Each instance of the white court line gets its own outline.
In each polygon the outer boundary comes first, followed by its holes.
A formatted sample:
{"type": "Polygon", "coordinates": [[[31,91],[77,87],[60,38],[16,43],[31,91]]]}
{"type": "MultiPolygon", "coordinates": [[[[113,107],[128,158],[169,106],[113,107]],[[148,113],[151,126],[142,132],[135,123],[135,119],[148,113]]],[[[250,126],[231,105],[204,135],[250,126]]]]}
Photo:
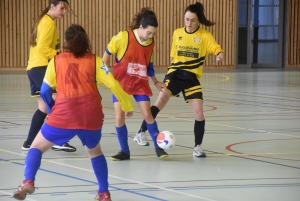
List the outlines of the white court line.
{"type": "MultiPolygon", "coordinates": [[[[240,127],[232,126],[221,124],[219,124],[206,122],[204,123],[214,125],[221,126],[231,128],[233,128],[243,130],[253,131],[261,133],[265,133],[274,135],[278,135],[291,137],[300,138],[299,136],[292,135],[286,134],[275,133],[266,131],[259,130],[253,129],[244,128],[240,127]]],[[[172,119],[188,121],[194,122],[196,120],[192,120],[181,118],[172,117],[168,116],[164,116],[160,115],[160,117],[170,118],[172,119]]]]}
{"type": "MultiPolygon", "coordinates": [[[[170,192],[179,194],[191,197],[196,198],[203,200],[210,201],[217,201],[207,198],[190,194],[178,191],[175,190],[162,187],[137,181],[124,178],[112,175],[108,175],[109,177],[117,179],[134,183],[139,184],[141,185],[155,188],[170,192]]],[[[75,169],[76,169],[88,172],[95,173],[91,170],[90,170],[83,168],[62,163],[61,163],[46,159],[41,159],[44,161],[45,161],[56,164],[68,167],[75,169]]],[[[24,155],[14,152],[13,152],[6,150],[0,149],[0,151],[16,155],[20,156],[24,156],[24,155]]],[[[33,199],[32,201],[34,201],[33,199]]]]}
{"type": "MultiPolygon", "coordinates": [[[[7,195],[13,196],[12,195],[12,194],[5,191],[0,190],[0,193],[7,195]]],[[[38,200],[29,199],[31,198],[26,198],[25,200],[32,201],[36,201],[38,200]]]]}

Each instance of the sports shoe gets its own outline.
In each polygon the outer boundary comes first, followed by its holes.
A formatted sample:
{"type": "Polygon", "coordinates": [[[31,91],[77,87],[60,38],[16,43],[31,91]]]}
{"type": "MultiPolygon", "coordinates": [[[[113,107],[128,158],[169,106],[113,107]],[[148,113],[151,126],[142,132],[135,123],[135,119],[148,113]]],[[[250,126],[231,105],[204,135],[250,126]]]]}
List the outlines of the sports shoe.
{"type": "Polygon", "coordinates": [[[130,158],[130,154],[127,153],[122,151],[121,149],[117,154],[111,157],[111,160],[115,161],[124,160],[129,160],[130,158]]]}
{"type": "Polygon", "coordinates": [[[76,148],[72,146],[67,143],[66,143],[62,146],[56,145],[52,146],[52,147],[51,149],[55,151],[60,151],[71,152],[75,152],[76,150],[76,148]]]}
{"type": "Polygon", "coordinates": [[[98,192],[98,193],[95,198],[94,201],[112,201],[110,197],[110,193],[108,190],[107,192],[101,193],[98,192]]]}
{"type": "Polygon", "coordinates": [[[145,146],[149,146],[149,143],[146,137],[145,132],[140,132],[136,133],[136,134],[133,140],[136,142],[137,142],[138,145],[145,146]]]}
{"type": "Polygon", "coordinates": [[[156,149],[156,151],[157,157],[161,158],[165,158],[169,156],[168,155],[163,149],[160,148],[156,149]]]}
{"type": "Polygon", "coordinates": [[[30,148],[30,146],[27,142],[26,140],[23,144],[22,149],[24,151],[28,151],[30,148]]]}
{"type": "Polygon", "coordinates": [[[206,157],[206,155],[204,151],[203,150],[200,145],[196,145],[198,146],[194,147],[193,151],[193,155],[197,157],[206,157]]]}
{"type": "Polygon", "coordinates": [[[33,180],[26,180],[26,181],[24,180],[20,186],[18,188],[13,194],[13,197],[18,200],[25,200],[27,194],[31,194],[35,191],[34,182],[33,180]]]}

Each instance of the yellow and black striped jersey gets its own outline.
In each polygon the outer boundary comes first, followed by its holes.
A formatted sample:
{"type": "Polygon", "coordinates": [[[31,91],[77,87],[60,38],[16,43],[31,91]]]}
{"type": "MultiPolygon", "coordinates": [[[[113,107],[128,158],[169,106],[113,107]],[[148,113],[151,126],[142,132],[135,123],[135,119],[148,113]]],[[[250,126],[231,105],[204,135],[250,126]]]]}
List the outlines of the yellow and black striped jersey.
{"type": "Polygon", "coordinates": [[[199,80],[202,74],[203,65],[207,57],[210,53],[217,55],[218,53],[223,52],[220,46],[215,40],[215,39],[211,33],[203,29],[199,28],[195,31],[191,33],[186,32],[185,27],[176,29],[173,33],[172,42],[172,46],[170,55],[173,59],[171,64],[168,69],[168,74],[178,69],[189,71],[197,75],[197,77],[199,80]]]}
{"type": "Polygon", "coordinates": [[[60,42],[56,26],[56,24],[52,18],[48,15],[44,15],[39,24],[37,28],[37,32],[36,45],[34,46],[30,46],[30,53],[28,62],[27,71],[35,67],[42,66],[47,66],[48,62],[58,53],[56,52],[60,52],[60,42]]]}

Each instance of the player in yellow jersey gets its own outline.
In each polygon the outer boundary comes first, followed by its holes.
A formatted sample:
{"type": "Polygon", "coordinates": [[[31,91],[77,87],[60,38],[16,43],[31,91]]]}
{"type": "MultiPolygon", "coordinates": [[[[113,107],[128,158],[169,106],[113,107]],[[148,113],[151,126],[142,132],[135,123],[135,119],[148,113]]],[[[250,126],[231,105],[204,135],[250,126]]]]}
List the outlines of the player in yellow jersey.
{"type": "MultiPolygon", "coordinates": [[[[223,51],[210,32],[200,28],[200,24],[207,26],[211,26],[215,24],[207,20],[204,14],[204,8],[202,4],[197,2],[188,6],[185,10],[184,19],[185,23],[185,27],[179,28],[174,31],[172,39],[172,47],[170,55],[172,60],[172,64],[168,67],[168,71],[165,76],[164,81],[166,88],[163,88],[159,94],[158,98],[151,108],[153,117],[155,118],[159,112],[163,109],[172,95],[176,95],[181,92],[186,102],[191,105],[194,115],[195,120],[194,125],[195,144],[194,145],[193,155],[197,157],[207,157],[201,146],[203,140],[205,128],[205,120],[203,112],[203,104],[202,87],[199,81],[201,77],[204,63],[209,53],[216,55],[216,61],[222,61],[224,57],[223,51]]],[[[144,121],[138,133],[144,133],[147,129],[144,121]]]]}
{"type": "MultiPolygon", "coordinates": [[[[148,8],[142,8],[140,12],[136,14],[129,30],[120,32],[112,38],[103,56],[103,61],[107,64],[111,55],[115,53],[116,57],[114,64],[113,76],[119,81],[124,91],[133,96],[138,103],[143,117],[146,121],[146,125],[152,138],[157,157],[164,158],[168,156],[168,155],[163,149],[159,148],[156,141],[157,135],[159,132],[157,124],[150,111],[150,96],[152,96],[152,91],[149,85],[148,76],[150,77],[154,85],[159,89],[161,87],[165,87],[164,83],[158,81],[155,76],[154,67],[152,57],[154,45],[154,37],[158,23],[154,12],[148,8]]],[[[113,100],[116,117],[116,127],[117,135],[121,149],[117,154],[111,157],[112,160],[130,160],[130,152],[128,142],[128,133],[125,121],[124,113],[121,109],[118,100],[113,95],[113,100]]],[[[141,135],[137,134],[133,139],[139,143],[145,141],[141,135]]],[[[141,145],[146,146],[150,144],[147,142],[141,145]]]]}
{"type": "Polygon", "coordinates": [[[35,190],[34,183],[36,174],[41,163],[43,153],[50,149],[55,144],[62,145],[77,135],[81,141],[91,159],[92,166],[98,182],[98,192],[94,200],[97,201],[111,201],[110,194],[108,190],[108,169],[106,160],[101,150],[100,145],[101,133],[104,117],[101,103],[102,99],[97,87],[102,83],[106,85],[118,99],[121,107],[127,114],[130,118],[133,113],[133,105],[129,95],[124,91],[120,85],[114,78],[112,74],[99,56],[92,54],[89,40],[85,30],[79,25],[72,24],[65,32],[65,37],[64,52],[56,56],[49,62],[43,83],[41,89],[41,95],[47,106],[49,114],[43,126],[31,145],[26,158],[24,174],[25,178],[22,184],[14,193],[13,197],[19,200],[24,200],[27,194],[32,194],[35,190]],[[54,102],[52,97],[53,89],[57,89],[57,96],[54,102]]]}
{"type": "MultiPolygon", "coordinates": [[[[47,115],[46,105],[43,100],[40,96],[40,91],[48,63],[52,58],[60,52],[60,43],[59,36],[57,31],[56,24],[54,20],[62,18],[68,9],[69,3],[67,0],[49,0],[49,6],[44,10],[35,23],[32,29],[30,41],[30,54],[28,62],[27,71],[28,76],[30,83],[31,92],[31,96],[36,98],[38,103],[38,108],[34,114],[31,123],[27,138],[25,142],[23,143],[22,150],[26,151],[29,150],[31,144],[42,126],[47,115]]],[[[67,143],[61,146],[56,145],[51,149],[72,152],[76,151],[76,148],[67,143]]]]}

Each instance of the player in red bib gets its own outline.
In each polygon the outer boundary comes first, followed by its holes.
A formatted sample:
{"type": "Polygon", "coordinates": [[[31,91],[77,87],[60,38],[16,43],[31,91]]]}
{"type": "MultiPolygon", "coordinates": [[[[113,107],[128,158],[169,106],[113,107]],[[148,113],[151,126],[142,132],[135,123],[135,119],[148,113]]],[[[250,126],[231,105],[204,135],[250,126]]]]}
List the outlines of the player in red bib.
{"type": "Polygon", "coordinates": [[[41,129],[31,145],[26,158],[24,175],[25,179],[22,184],[14,193],[13,197],[19,200],[24,200],[27,194],[31,194],[35,191],[34,182],[36,174],[41,164],[42,154],[53,146],[53,144],[62,145],[77,135],[86,149],[91,161],[99,186],[95,201],[111,201],[108,189],[108,170],[106,160],[101,150],[100,146],[101,132],[104,116],[102,109],[101,99],[97,86],[102,83],[106,85],[118,99],[122,110],[126,112],[128,116],[132,116],[133,106],[129,95],[124,91],[120,85],[114,78],[112,74],[99,56],[92,54],[89,40],[85,30],[79,25],[71,25],[65,33],[65,43],[64,48],[65,52],[56,56],[49,62],[41,90],[41,95],[46,104],[49,115],[41,129]],[[57,90],[57,96],[54,102],[52,96],[53,89],[57,90]]]}
{"type": "MultiPolygon", "coordinates": [[[[114,66],[113,75],[120,83],[123,88],[128,94],[133,96],[138,103],[143,116],[147,124],[147,127],[152,138],[157,156],[161,158],[167,157],[168,155],[163,149],[159,148],[156,141],[157,135],[159,132],[157,124],[151,113],[150,106],[150,100],[149,96],[152,96],[152,92],[148,80],[148,76],[150,77],[157,88],[165,87],[164,83],[160,82],[156,79],[153,65],[152,56],[154,45],[153,37],[155,34],[158,23],[154,12],[147,8],[142,8],[141,13],[136,14],[130,27],[130,30],[120,32],[111,39],[103,56],[103,61],[108,64],[111,53],[116,55],[114,66]]],[[[116,117],[116,130],[121,149],[116,155],[111,157],[112,160],[126,160],[130,159],[130,152],[128,144],[128,133],[125,121],[124,113],[121,109],[118,100],[113,96],[114,105],[116,117]]],[[[140,144],[145,146],[149,145],[144,136],[137,134],[134,139],[136,141],[140,144]]]]}

